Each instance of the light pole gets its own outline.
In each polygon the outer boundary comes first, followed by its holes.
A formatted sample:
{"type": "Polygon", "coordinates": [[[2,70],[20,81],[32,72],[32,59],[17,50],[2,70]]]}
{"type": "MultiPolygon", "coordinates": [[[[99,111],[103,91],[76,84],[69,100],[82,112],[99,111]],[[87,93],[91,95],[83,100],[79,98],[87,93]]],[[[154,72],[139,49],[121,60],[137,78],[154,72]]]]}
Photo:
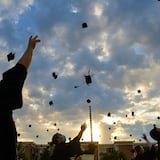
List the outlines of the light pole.
{"type": "Polygon", "coordinates": [[[90,123],[90,132],[91,140],[91,144],[93,142],[93,138],[92,129],[92,117],[91,106],[89,104],[89,111],[90,123]]]}

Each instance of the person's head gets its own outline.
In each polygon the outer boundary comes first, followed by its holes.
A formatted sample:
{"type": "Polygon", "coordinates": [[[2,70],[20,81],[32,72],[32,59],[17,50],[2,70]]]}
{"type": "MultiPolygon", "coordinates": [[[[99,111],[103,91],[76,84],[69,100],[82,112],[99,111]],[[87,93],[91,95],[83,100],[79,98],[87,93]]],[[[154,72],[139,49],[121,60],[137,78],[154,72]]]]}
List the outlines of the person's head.
{"type": "Polygon", "coordinates": [[[57,133],[53,135],[52,139],[52,143],[55,144],[65,143],[66,139],[65,136],[59,133],[57,133]]]}
{"type": "Polygon", "coordinates": [[[136,147],[135,145],[135,150],[137,154],[143,154],[144,153],[144,149],[142,145],[137,145],[136,147]]]}

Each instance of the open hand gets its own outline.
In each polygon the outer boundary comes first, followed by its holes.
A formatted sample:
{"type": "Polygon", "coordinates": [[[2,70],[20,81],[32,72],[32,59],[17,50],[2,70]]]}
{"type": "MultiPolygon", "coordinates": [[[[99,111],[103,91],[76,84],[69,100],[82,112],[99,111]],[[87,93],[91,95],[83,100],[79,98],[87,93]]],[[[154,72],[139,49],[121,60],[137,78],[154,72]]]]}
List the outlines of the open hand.
{"type": "Polygon", "coordinates": [[[28,46],[29,49],[34,49],[36,45],[36,44],[40,42],[40,38],[39,40],[37,35],[33,37],[32,34],[29,39],[28,46]]]}

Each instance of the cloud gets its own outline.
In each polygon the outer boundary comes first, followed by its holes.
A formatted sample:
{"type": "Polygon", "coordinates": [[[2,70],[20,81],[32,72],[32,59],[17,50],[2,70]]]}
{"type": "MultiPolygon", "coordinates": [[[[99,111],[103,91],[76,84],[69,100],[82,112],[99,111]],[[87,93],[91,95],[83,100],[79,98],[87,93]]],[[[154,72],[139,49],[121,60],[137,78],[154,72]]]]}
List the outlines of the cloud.
{"type": "Polygon", "coordinates": [[[110,142],[109,137],[105,138],[108,133],[111,138],[121,132],[124,133],[118,138],[122,139],[126,136],[139,140],[140,133],[144,131],[148,133],[154,123],[158,123],[157,117],[159,114],[159,42],[159,6],[157,1],[143,0],[139,1],[134,0],[112,1],[101,0],[95,1],[86,0],[76,1],[71,0],[67,1],[62,0],[56,1],[35,1],[29,0],[24,2],[12,1],[0,1],[0,35],[0,51],[1,73],[15,64],[18,59],[23,53],[27,45],[28,37],[32,34],[36,34],[41,38],[41,43],[37,45],[33,56],[33,60],[28,72],[28,76],[23,89],[24,104],[22,109],[14,111],[14,115],[18,132],[21,132],[20,140],[33,140],[38,143],[47,143],[58,129],[69,137],[77,134],[80,124],[89,120],[89,110],[88,106],[91,104],[94,123],[97,123],[96,127],[99,127],[101,131],[100,143],[110,142]],[[113,119],[120,124],[113,126],[103,119],[109,111],[113,114],[113,119]],[[7,61],[6,56],[9,51],[16,52],[15,60],[9,63],[7,61]],[[84,74],[87,74],[89,70],[92,75],[92,82],[88,87],[85,82],[84,74]],[[133,138],[129,136],[131,128],[136,127],[133,133],[133,138]],[[89,25],[86,29],[81,26],[84,21],[89,25]],[[59,75],[55,80],[52,76],[53,71],[59,75]],[[111,125],[114,129],[106,132],[106,128],[111,125]],[[31,121],[33,125],[33,129],[27,127],[31,121]],[[49,105],[49,100],[53,100],[53,106],[49,105]],[[86,101],[88,98],[92,100],[89,105],[86,101]],[[130,116],[134,110],[136,117],[130,116]],[[141,90],[140,95],[136,90],[141,90]],[[36,138],[37,133],[41,138],[36,138]],[[78,89],[73,87],[78,85],[78,89]],[[49,128],[49,133],[45,130],[49,128]],[[53,125],[57,122],[57,126],[53,125]]]}

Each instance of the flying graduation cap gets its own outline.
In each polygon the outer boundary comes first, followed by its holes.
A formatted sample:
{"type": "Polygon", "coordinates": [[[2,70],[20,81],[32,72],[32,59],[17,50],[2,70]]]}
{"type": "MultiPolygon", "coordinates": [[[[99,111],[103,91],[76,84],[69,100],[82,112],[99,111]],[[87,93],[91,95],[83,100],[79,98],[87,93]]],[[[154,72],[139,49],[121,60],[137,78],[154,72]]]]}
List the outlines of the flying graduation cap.
{"type": "Polygon", "coordinates": [[[33,125],[29,124],[28,127],[31,127],[33,125]]]}
{"type": "Polygon", "coordinates": [[[54,79],[57,79],[58,75],[57,76],[56,72],[53,72],[52,75],[54,79]]]}
{"type": "Polygon", "coordinates": [[[141,93],[141,90],[136,91],[139,93],[141,93]]]}
{"type": "MultiPolygon", "coordinates": [[[[84,79],[86,84],[88,85],[92,83],[92,74],[91,76],[90,71],[89,69],[87,74],[84,74],[84,79]]],[[[82,86],[80,85],[75,85],[74,88],[78,88],[82,86]]]]}
{"type": "Polygon", "coordinates": [[[76,85],[73,87],[76,88],[81,87],[76,85]]]}
{"type": "Polygon", "coordinates": [[[53,105],[53,101],[49,101],[49,105],[52,106],[53,105]]]}
{"type": "Polygon", "coordinates": [[[90,70],[88,70],[88,74],[86,75],[84,75],[86,84],[89,85],[91,82],[92,84],[92,79],[90,74],[90,70]]]}
{"type": "Polygon", "coordinates": [[[87,28],[88,26],[86,22],[83,22],[82,24],[82,28],[87,28]]]}
{"type": "Polygon", "coordinates": [[[87,103],[90,103],[92,101],[89,99],[87,99],[87,103]]]}
{"type": "Polygon", "coordinates": [[[107,115],[109,118],[111,115],[110,111],[107,115]]]}
{"type": "Polygon", "coordinates": [[[20,134],[20,133],[18,133],[17,135],[19,138],[20,134]]]}
{"type": "Polygon", "coordinates": [[[85,75],[85,80],[87,85],[88,85],[93,82],[92,81],[92,80],[90,75],[85,75]]]}
{"type": "Polygon", "coordinates": [[[7,55],[8,62],[12,60],[14,60],[15,56],[15,54],[11,52],[7,55]]]}

